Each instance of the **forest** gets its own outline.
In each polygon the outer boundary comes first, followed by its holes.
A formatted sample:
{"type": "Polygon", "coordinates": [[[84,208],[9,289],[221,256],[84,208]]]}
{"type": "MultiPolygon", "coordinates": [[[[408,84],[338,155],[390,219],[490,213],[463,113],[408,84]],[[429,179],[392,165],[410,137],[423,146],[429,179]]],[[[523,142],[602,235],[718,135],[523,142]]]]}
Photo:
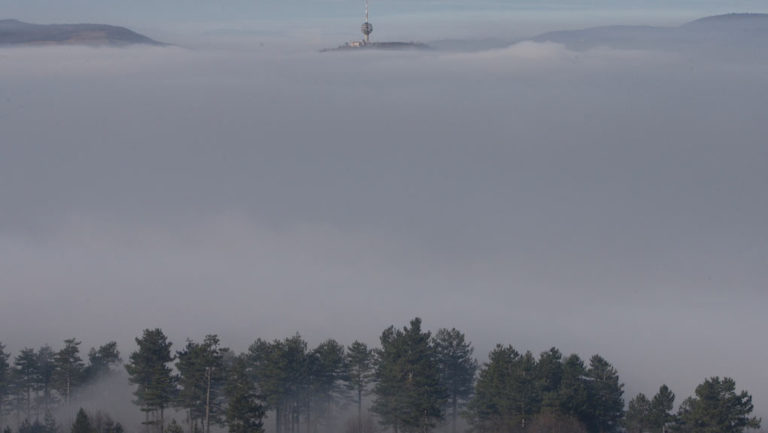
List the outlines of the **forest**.
{"type": "Polygon", "coordinates": [[[0,425],[5,433],[121,433],[133,428],[138,433],[205,433],[227,431],[231,433],[317,433],[334,432],[357,433],[427,433],[431,431],[493,433],[737,433],[760,428],[760,419],[753,415],[752,396],[746,391],[738,391],[733,378],[706,377],[691,396],[676,404],[676,395],[664,384],[654,396],[638,394],[625,403],[624,386],[615,367],[598,354],[586,360],[575,354],[565,355],[554,347],[536,356],[529,351],[521,352],[510,345],[497,345],[481,365],[475,357],[473,346],[461,331],[454,329],[424,330],[419,317],[402,328],[391,326],[382,331],[377,348],[356,341],[346,347],[331,338],[311,348],[299,334],[272,341],[257,339],[243,354],[222,346],[217,335],[208,335],[201,341],[188,340],[176,350],[161,329],[146,329],[136,340],[136,348],[124,361],[115,342],[109,342],[82,355],[79,340],[67,339],[57,351],[46,345],[37,349],[25,348],[13,357],[0,343],[0,425]],[[78,405],[78,393],[102,379],[126,373],[133,388],[134,404],[143,422],[134,426],[113,419],[109,413],[89,412],[78,405]]]}

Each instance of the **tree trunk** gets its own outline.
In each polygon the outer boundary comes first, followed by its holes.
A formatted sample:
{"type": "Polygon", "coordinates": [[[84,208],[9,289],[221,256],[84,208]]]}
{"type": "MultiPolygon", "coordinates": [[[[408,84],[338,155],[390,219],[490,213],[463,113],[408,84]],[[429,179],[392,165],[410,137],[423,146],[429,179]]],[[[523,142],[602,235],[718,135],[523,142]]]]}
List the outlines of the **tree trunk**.
{"type": "Polygon", "coordinates": [[[457,396],[454,394],[452,397],[452,433],[456,433],[457,415],[457,396]]]}
{"type": "Polygon", "coordinates": [[[206,371],[207,373],[207,384],[206,395],[205,418],[205,433],[210,433],[210,402],[211,380],[211,376],[212,374],[211,367],[208,367],[206,371]]]}
{"type": "Polygon", "coordinates": [[[362,387],[359,387],[358,390],[358,433],[362,433],[363,431],[362,414],[362,387]]]}
{"type": "Polygon", "coordinates": [[[27,402],[26,418],[27,420],[31,420],[31,387],[27,387],[27,402]]]}

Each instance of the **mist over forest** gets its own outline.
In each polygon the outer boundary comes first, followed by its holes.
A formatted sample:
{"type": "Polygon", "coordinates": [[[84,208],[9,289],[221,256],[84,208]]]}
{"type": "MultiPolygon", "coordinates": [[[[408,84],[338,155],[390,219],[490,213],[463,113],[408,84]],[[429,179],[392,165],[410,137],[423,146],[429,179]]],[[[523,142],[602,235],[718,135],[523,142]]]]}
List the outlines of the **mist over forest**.
{"type": "Polygon", "coordinates": [[[383,330],[375,348],[356,340],[347,347],[330,338],[312,348],[299,334],[271,341],[258,338],[241,354],[222,346],[218,336],[209,334],[201,341],[189,340],[177,350],[161,329],[145,329],[124,364],[115,341],[89,350],[86,363],[80,352],[81,341],[70,337],[58,351],[46,345],[36,350],[26,347],[13,357],[0,343],[0,422],[5,433],[58,433],[71,425],[71,433],[122,433],[127,430],[154,433],[210,432],[225,429],[231,433],[275,432],[292,433],[327,431],[364,432],[394,431],[551,432],[687,432],[713,431],[735,433],[761,428],[761,419],[753,416],[752,396],[746,391],[738,391],[732,378],[709,377],[696,387],[695,394],[676,405],[676,394],[664,383],[650,399],[641,392],[631,398],[625,408],[624,385],[615,367],[598,353],[585,360],[576,354],[565,355],[555,346],[537,356],[530,351],[520,352],[511,345],[497,344],[481,365],[474,355],[474,347],[461,330],[442,328],[433,333],[423,329],[420,317],[401,328],[393,325],[383,330]],[[125,399],[131,389],[134,400],[125,399]]]}
{"type": "MultiPolygon", "coordinates": [[[[162,329],[176,358],[190,340],[204,346],[205,335],[216,335],[227,371],[261,339],[272,350],[293,342],[311,354],[332,338],[346,355],[354,341],[381,351],[383,329],[408,330],[413,317],[423,318],[429,348],[440,329],[459,329],[471,343],[478,370],[462,406],[476,398],[481,371],[495,360],[515,371],[536,370],[552,347],[559,349],[561,368],[574,353],[583,364],[569,389],[539,381],[515,395],[532,395],[532,412],[509,410],[496,418],[460,412],[458,428],[489,432],[553,428],[593,432],[656,431],[679,420],[698,388],[747,390],[757,418],[768,415],[768,378],[764,370],[768,268],[766,106],[768,99],[768,31],[729,31],[726,40],[709,28],[697,28],[695,36],[675,30],[709,14],[759,10],[760,4],[740,1],[738,10],[686,2],[634,11],[569,7],[506,9],[491,5],[471,12],[451,1],[432,11],[426,3],[382,5],[373,36],[382,40],[424,41],[435,49],[410,52],[319,52],[359,37],[359,7],[346,15],[347,1],[288,17],[298,5],[262,3],[259,10],[236,19],[236,7],[196,4],[185,12],[192,22],[172,18],[168,4],[152,17],[145,5],[130,12],[78,0],[67,11],[41,0],[25,3],[9,0],[7,13],[30,22],[88,22],[124,25],[171,46],[97,47],[1,47],[0,56],[0,329],[10,372],[24,349],[61,351],[64,340],[78,338],[84,369],[93,363],[86,351],[112,341],[121,354],[98,378],[84,374],[73,402],[54,389],[51,413],[60,433],[70,431],[79,408],[98,431],[77,433],[134,433],[157,427],[154,406],[134,405],[136,387],[125,368],[144,330],[162,329]],[[613,392],[621,384],[621,415],[606,425],[563,404],[565,392],[591,392],[590,362],[597,353],[616,374],[613,392]],[[666,404],[662,384],[677,396],[670,410],[666,404]]],[[[331,410],[309,409],[277,426],[277,404],[261,394],[242,398],[264,409],[263,427],[271,433],[387,430],[452,432],[450,406],[438,395],[425,420],[381,424],[387,415],[374,411],[376,380],[367,385],[365,426],[353,425],[357,413],[345,377],[338,376],[331,410]]],[[[16,433],[26,415],[45,426],[45,397],[33,411],[3,403],[3,417],[16,433]]],[[[185,433],[196,428],[175,399],[161,425],[167,433],[174,418],[185,433]]],[[[321,394],[310,393],[294,406],[314,405],[321,394]]],[[[229,431],[223,411],[211,430],[229,431]]],[[[226,382],[221,378],[221,411],[228,405],[226,382]]],[[[175,359],[166,363],[173,376],[180,373],[175,359]]],[[[514,374],[504,386],[523,386],[514,374]]],[[[256,432],[253,424],[233,433],[256,432]]]]}

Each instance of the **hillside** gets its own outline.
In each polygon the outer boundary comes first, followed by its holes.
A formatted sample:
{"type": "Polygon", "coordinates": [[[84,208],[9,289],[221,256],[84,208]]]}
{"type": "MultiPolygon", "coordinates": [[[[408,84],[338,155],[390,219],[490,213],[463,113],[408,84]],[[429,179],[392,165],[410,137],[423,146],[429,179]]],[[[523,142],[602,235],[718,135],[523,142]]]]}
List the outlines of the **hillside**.
{"type": "Polygon", "coordinates": [[[580,50],[598,47],[607,47],[623,49],[702,50],[718,48],[726,48],[746,51],[753,53],[757,50],[764,52],[768,46],[768,14],[749,14],[745,13],[720,15],[703,18],[675,27],[631,26],[619,26],[597,27],[577,30],[549,32],[532,38],[533,41],[561,43],[571,49],[580,50]]]}
{"type": "Polygon", "coordinates": [[[153,45],[163,45],[163,44],[126,28],[116,26],[97,24],[50,24],[44,25],[27,23],[12,19],[0,20],[0,45],[100,45],[123,46],[136,44],[153,45]]]}

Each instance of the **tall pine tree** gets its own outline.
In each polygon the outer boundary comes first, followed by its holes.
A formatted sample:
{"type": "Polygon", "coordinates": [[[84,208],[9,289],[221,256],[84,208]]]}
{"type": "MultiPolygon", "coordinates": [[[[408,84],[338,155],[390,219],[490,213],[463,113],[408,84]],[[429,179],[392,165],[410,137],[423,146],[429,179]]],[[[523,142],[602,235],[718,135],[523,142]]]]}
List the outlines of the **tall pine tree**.
{"type": "Polygon", "coordinates": [[[160,329],[146,329],[141,337],[135,339],[139,349],[129,356],[129,362],[126,366],[130,382],[137,387],[135,392],[136,402],[147,415],[146,424],[148,428],[151,424],[157,426],[160,433],[164,431],[164,412],[175,398],[176,390],[176,379],[169,365],[174,359],[171,353],[171,343],[160,329]]]}
{"type": "Polygon", "coordinates": [[[307,400],[308,429],[316,430],[321,421],[328,421],[335,406],[344,399],[346,390],[342,384],[345,377],[345,347],[334,340],[330,339],[323,342],[311,351],[308,361],[309,386],[307,400]]]}
{"type": "Polygon", "coordinates": [[[461,404],[471,396],[473,389],[475,375],[478,365],[473,356],[472,344],[466,341],[464,334],[454,328],[451,329],[439,329],[434,338],[434,345],[440,373],[440,379],[448,394],[448,402],[451,413],[452,432],[456,433],[457,418],[461,404]]]}
{"type": "Polygon", "coordinates": [[[648,423],[651,433],[664,433],[666,424],[667,425],[675,422],[675,416],[672,412],[674,407],[675,395],[666,385],[662,385],[659,390],[650,403],[649,419],[649,423],[648,423]]]}
{"type": "Polygon", "coordinates": [[[363,396],[367,393],[368,384],[373,380],[374,355],[373,350],[369,349],[367,345],[358,341],[354,341],[347,349],[346,357],[347,375],[347,387],[354,392],[356,398],[355,402],[357,407],[357,433],[362,433],[363,429],[363,419],[362,412],[363,396]]]}
{"type": "Polygon", "coordinates": [[[216,335],[207,335],[202,343],[197,343],[188,339],[186,347],[177,353],[177,359],[176,366],[179,372],[179,390],[178,401],[181,407],[187,410],[194,427],[199,420],[205,433],[209,433],[211,423],[216,424],[220,423],[222,412],[222,389],[225,382],[226,374],[224,367],[224,355],[229,349],[219,347],[220,342],[216,335]]]}
{"type": "Polygon", "coordinates": [[[4,428],[6,426],[4,417],[6,409],[6,402],[8,399],[11,386],[11,373],[9,359],[10,361],[10,355],[5,352],[5,346],[0,342],[0,428],[4,428]]]}
{"type": "Polygon", "coordinates": [[[26,421],[30,421],[32,416],[33,395],[38,381],[38,357],[34,350],[30,348],[23,348],[14,361],[14,366],[13,373],[15,386],[18,399],[18,409],[24,412],[26,421]]]}
{"type": "Polygon", "coordinates": [[[746,429],[756,429],[760,427],[761,419],[751,416],[753,410],[752,397],[746,391],[736,392],[735,381],[730,378],[713,377],[706,380],[695,389],[695,396],[684,401],[679,410],[679,423],[678,430],[684,433],[741,433],[746,429]]]}
{"type": "Polygon", "coordinates": [[[226,422],[229,433],[263,433],[263,419],[265,415],[265,409],[253,379],[253,374],[249,360],[247,356],[239,356],[233,360],[231,367],[228,372],[225,390],[227,404],[225,414],[226,422]]]}
{"type": "Polygon", "coordinates": [[[55,352],[47,345],[40,348],[37,353],[37,362],[36,387],[41,394],[38,400],[41,403],[37,406],[42,406],[43,414],[47,413],[54,402],[54,398],[52,393],[54,385],[54,379],[56,371],[55,352]]]}
{"type": "Polygon", "coordinates": [[[79,383],[82,377],[84,365],[79,354],[79,345],[82,343],[74,338],[64,340],[64,347],[55,354],[56,371],[55,383],[57,390],[63,397],[66,404],[69,405],[71,401],[73,390],[79,383]]]}
{"type": "Polygon", "coordinates": [[[374,387],[375,398],[372,409],[379,417],[382,424],[393,428],[396,433],[401,431],[406,433],[426,432],[435,427],[436,423],[443,419],[443,408],[447,399],[447,392],[441,382],[435,349],[431,343],[431,333],[421,331],[421,319],[416,318],[411,321],[409,326],[401,330],[390,327],[383,332],[380,338],[381,346],[376,374],[377,383],[374,387]]]}
{"type": "Polygon", "coordinates": [[[623,385],[620,381],[616,369],[602,357],[595,354],[591,359],[586,379],[590,393],[590,403],[588,413],[588,418],[585,422],[590,431],[600,433],[614,433],[620,428],[620,422],[623,416],[624,403],[623,396],[623,385]]]}
{"type": "Polygon", "coordinates": [[[624,425],[627,433],[645,433],[649,431],[650,427],[651,401],[642,393],[638,393],[629,403],[624,422],[624,425]]]}

